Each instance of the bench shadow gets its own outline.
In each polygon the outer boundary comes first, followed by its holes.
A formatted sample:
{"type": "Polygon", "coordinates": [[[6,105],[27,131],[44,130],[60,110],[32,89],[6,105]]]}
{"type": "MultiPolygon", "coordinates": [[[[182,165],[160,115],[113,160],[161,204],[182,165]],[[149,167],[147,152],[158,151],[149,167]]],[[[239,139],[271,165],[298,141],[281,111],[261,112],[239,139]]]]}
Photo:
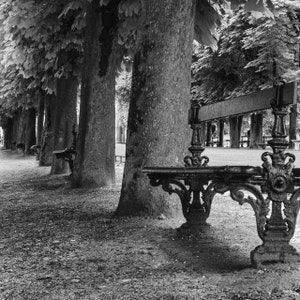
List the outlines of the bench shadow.
{"type": "Polygon", "coordinates": [[[207,225],[200,229],[168,229],[164,234],[166,239],[160,246],[168,255],[180,261],[185,264],[185,266],[199,273],[208,272],[219,272],[224,273],[236,271],[240,271],[247,268],[251,268],[250,255],[250,251],[252,250],[237,248],[231,244],[221,236],[220,231],[209,225],[207,225]]]}

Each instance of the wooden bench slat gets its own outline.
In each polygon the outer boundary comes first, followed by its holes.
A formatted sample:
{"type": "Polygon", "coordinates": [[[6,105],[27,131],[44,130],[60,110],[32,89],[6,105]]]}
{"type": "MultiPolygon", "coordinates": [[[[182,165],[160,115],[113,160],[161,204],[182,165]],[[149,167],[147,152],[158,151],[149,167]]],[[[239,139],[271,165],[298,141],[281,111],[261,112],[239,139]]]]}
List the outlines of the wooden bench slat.
{"type": "MultiPolygon", "coordinates": [[[[270,101],[275,98],[276,92],[276,88],[271,88],[256,92],[251,94],[212,104],[206,105],[201,107],[198,114],[197,119],[201,121],[206,121],[223,118],[234,115],[244,114],[248,113],[267,109],[271,107],[270,101]]],[[[283,104],[288,105],[296,103],[297,95],[297,88],[296,81],[288,84],[284,85],[283,90],[283,104]]]]}

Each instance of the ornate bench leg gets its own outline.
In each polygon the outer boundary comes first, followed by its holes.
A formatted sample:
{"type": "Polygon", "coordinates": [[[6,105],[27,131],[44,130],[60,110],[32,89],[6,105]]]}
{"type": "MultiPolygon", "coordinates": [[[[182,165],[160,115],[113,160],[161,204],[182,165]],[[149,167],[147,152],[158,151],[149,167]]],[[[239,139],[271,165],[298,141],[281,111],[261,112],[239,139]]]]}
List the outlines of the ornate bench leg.
{"type": "Polygon", "coordinates": [[[241,205],[247,203],[251,205],[255,213],[258,234],[264,243],[256,247],[250,254],[251,262],[254,267],[260,267],[263,263],[280,262],[293,262],[300,261],[300,256],[294,247],[289,244],[289,242],[293,235],[295,230],[296,220],[300,206],[300,202],[298,199],[300,196],[300,189],[293,193],[293,194],[289,200],[285,196],[285,200],[281,202],[276,198],[272,198],[272,207],[270,219],[268,218],[270,207],[270,196],[265,198],[258,188],[253,185],[246,183],[239,183],[228,185],[219,183],[212,183],[210,186],[212,197],[208,195],[206,196],[207,200],[211,202],[213,195],[212,191],[223,194],[224,192],[229,191],[232,199],[236,201],[241,205]],[[284,211],[285,219],[283,218],[282,211],[282,202],[284,205],[284,211]]]}
{"type": "Polygon", "coordinates": [[[171,194],[176,193],[179,197],[181,201],[182,208],[183,214],[186,219],[188,218],[190,203],[190,192],[181,181],[175,179],[165,178],[159,179],[155,178],[151,178],[149,183],[153,186],[157,186],[162,185],[163,190],[167,192],[171,195],[171,194]]]}
{"type": "Polygon", "coordinates": [[[184,229],[185,227],[189,228],[193,227],[194,228],[199,228],[204,226],[202,225],[208,225],[206,221],[209,215],[210,209],[210,204],[208,209],[203,197],[205,193],[205,188],[204,190],[203,182],[200,180],[190,179],[189,184],[190,188],[192,197],[187,216],[187,223],[182,226],[184,229]]]}
{"type": "Polygon", "coordinates": [[[267,193],[268,197],[272,202],[272,211],[271,216],[264,229],[262,238],[263,244],[255,249],[251,252],[251,260],[253,265],[257,266],[267,262],[291,262],[300,261],[300,254],[289,243],[295,231],[296,220],[300,205],[298,199],[300,194],[299,189],[294,192],[294,180],[292,172],[294,166],[295,156],[289,153],[285,153],[289,143],[286,138],[285,118],[287,114],[287,108],[282,105],[282,86],[277,88],[276,97],[272,104],[274,119],[274,124],[272,132],[272,139],[268,142],[274,153],[266,152],[262,155],[264,174],[266,181],[262,188],[263,192],[267,193]],[[287,195],[293,193],[290,199],[287,195]],[[282,204],[285,207],[282,214],[282,204]],[[283,219],[283,212],[285,216],[283,219]]]}
{"type": "Polygon", "coordinates": [[[296,262],[300,261],[300,255],[294,247],[289,244],[290,241],[294,233],[295,229],[297,215],[300,207],[300,202],[298,198],[300,194],[299,188],[291,197],[289,200],[285,199],[284,203],[284,211],[285,219],[283,219],[282,210],[282,203],[274,201],[272,203],[272,214],[266,225],[263,236],[263,244],[255,248],[251,253],[251,262],[255,267],[259,267],[262,263],[281,262],[283,263],[288,262],[296,262]]]}
{"type": "Polygon", "coordinates": [[[184,229],[204,225],[206,225],[206,220],[209,214],[206,209],[205,204],[201,203],[200,194],[204,190],[202,185],[195,181],[189,183],[190,189],[187,188],[186,185],[179,180],[168,178],[161,179],[157,179],[153,178],[150,182],[152,186],[157,186],[162,185],[163,190],[168,192],[170,194],[174,193],[178,195],[180,199],[182,207],[183,215],[187,221],[180,227],[184,229]]]}

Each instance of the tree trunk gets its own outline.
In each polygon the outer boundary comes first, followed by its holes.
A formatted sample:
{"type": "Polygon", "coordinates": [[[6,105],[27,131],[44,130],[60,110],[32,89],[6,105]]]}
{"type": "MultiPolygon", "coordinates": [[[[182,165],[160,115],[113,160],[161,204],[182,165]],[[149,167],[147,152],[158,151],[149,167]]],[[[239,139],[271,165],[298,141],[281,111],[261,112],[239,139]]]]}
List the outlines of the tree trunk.
{"type": "MultiPolygon", "coordinates": [[[[202,146],[205,146],[206,142],[206,136],[207,128],[207,124],[206,122],[202,122],[201,125],[200,132],[201,140],[203,144],[202,146]]],[[[191,137],[192,131],[189,134],[191,137]]]]}
{"type": "Polygon", "coordinates": [[[42,141],[42,136],[44,123],[45,109],[45,101],[44,97],[46,96],[40,96],[38,105],[37,118],[37,134],[36,138],[37,142],[37,145],[41,145],[42,141]]]}
{"type": "Polygon", "coordinates": [[[219,121],[219,136],[218,147],[224,147],[224,120],[222,119],[220,120],[219,121]]]}
{"type": "Polygon", "coordinates": [[[126,160],[120,199],[116,215],[132,215],[143,214],[158,215],[162,213],[168,216],[175,212],[175,204],[179,203],[178,199],[174,202],[170,202],[170,197],[160,188],[151,188],[148,177],[141,172],[143,166],[172,166],[181,165],[190,141],[191,133],[187,124],[191,82],[190,77],[190,70],[191,66],[195,2],[188,0],[163,0],[159,1],[145,1],[143,13],[145,27],[141,29],[141,47],[134,59],[132,85],[132,92],[129,112],[126,151],[126,160]]]}
{"type": "MultiPolygon", "coordinates": [[[[77,78],[73,76],[69,76],[68,78],[62,77],[57,80],[57,89],[56,87],[57,94],[55,104],[54,129],[54,150],[63,150],[70,147],[72,144],[73,138],[72,131],[72,127],[77,124],[77,117],[76,113],[77,97],[78,82],[77,78]]],[[[63,174],[68,172],[69,168],[68,164],[65,160],[61,159],[56,159],[54,156],[53,158],[51,170],[51,174],[63,174]]],[[[62,57],[63,60],[67,59],[66,57],[62,57]]]]}
{"type": "Polygon", "coordinates": [[[21,113],[19,108],[14,114],[12,118],[12,145],[11,150],[16,150],[16,145],[18,142],[19,134],[18,130],[19,132],[20,117],[21,113]]]}
{"type": "Polygon", "coordinates": [[[17,133],[19,120],[19,116],[18,112],[15,112],[12,117],[12,130],[11,135],[12,141],[10,149],[12,150],[16,150],[17,138],[17,133]]]}
{"type": "Polygon", "coordinates": [[[260,148],[263,142],[263,114],[261,113],[257,113],[259,114],[252,114],[251,117],[250,137],[250,148],[252,149],[256,149],[260,148]]]}
{"type": "Polygon", "coordinates": [[[15,113],[13,117],[13,145],[12,150],[16,150],[18,144],[25,144],[25,139],[26,119],[26,110],[21,108],[19,108],[15,113]]]}
{"type": "Polygon", "coordinates": [[[46,95],[45,100],[45,119],[43,131],[41,141],[41,150],[39,160],[39,165],[42,166],[48,166],[52,165],[53,158],[54,144],[54,128],[55,106],[55,95],[46,95]]]}
{"type": "Polygon", "coordinates": [[[297,130],[296,132],[297,126],[297,104],[295,104],[291,106],[290,114],[289,131],[289,136],[290,148],[295,149],[295,145],[293,141],[291,140],[296,140],[297,138],[297,130]]]}
{"type": "Polygon", "coordinates": [[[7,120],[6,124],[4,128],[4,147],[7,149],[12,149],[13,143],[13,119],[11,118],[7,118],[7,120]]]}
{"type": "Polygon", "coordinates": [[[212,146],[212,123],[213,122],[209,121],[205,124],[207,124],[206,129],[207,129],[206,134],[206,146],[212,146]]]}
{"type": "Polygon", "coordinates": [[[229,118],[230,130],[230,142],[231,148],[239,148],[240,146],[240,140],[241,132],[243,117],[242,115],[240,116],[233,116],[229,118]]]}
{"type": "Polygon", "coordinates": [[[80,113],[78,143],[78,153],[75,162],[75,166],[72,181],[74,187],[80,186],[91,187],[109,186],[115,184],[115,76],[118,51],[114,32],[116,31],[118,22],[118,6],[119,0],[113,0],[106,6],[99,7],[99,0],[93,0],[89,5],[87,12],[87,25],[85,41],[82,87],[80,113]]]}
{"type": "Polygon", "coordinates": [[[30,147],[36,144],[36,134],[35,130],[36,122],[36,112],[35,108],[29,108],[25,113],[25,122],[26,120],[25,127],[24,138],[25,150],[25,154],[30,154],[30,147]]]}

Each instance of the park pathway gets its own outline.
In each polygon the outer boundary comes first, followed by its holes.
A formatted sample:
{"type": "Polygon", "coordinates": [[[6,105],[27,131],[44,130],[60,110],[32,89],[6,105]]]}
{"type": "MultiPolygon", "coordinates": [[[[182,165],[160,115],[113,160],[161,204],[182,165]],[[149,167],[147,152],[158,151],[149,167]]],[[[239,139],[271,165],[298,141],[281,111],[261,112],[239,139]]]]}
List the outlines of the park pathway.
{"type": "Polygon", "coordinates": [[[50,167],[39,167],[35,157],[31,156],[27,156],[21,155],[9,150],[0,149],[0,184],[19,181],[23,179],[35,178],[41,176],[43,176],[50,173],[50,167]]]}

